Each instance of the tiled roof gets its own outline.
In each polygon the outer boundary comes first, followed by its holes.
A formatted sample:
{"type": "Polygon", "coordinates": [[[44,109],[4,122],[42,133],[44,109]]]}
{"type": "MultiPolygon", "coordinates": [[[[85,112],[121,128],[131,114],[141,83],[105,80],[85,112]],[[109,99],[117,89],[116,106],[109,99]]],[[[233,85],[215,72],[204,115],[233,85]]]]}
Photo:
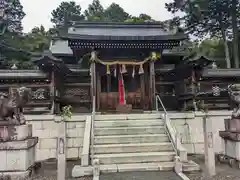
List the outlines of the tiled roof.
{"type": "Polygon", "coordinates": [[[202,73],[202,77],[208,78],[206,77],[217,78],[229,78],[240,77],[240,69],[204,69],[202,73]]]}
{"type": "Polygon", "coordinates": [[[176,28],[174,29],[170,29],[162,23],[110,23],[104,22],[94,23],[84,22],[80,22],[68,28],[68,32],[62,35],[63,37],[71,39],[98,40],[179,40],[187,38],[183,33],[179,32],[176,28]]]}
{"type": "Polygon", "coordinates": [[[73,55],[73,53],[71,49],[68,45],[68,41],[66,40],[62,40],[58,39],[60,40],[54,40],[52,41],[49,49],[52,53],[53,55],[58,54],[69,55],[73,55]]]}

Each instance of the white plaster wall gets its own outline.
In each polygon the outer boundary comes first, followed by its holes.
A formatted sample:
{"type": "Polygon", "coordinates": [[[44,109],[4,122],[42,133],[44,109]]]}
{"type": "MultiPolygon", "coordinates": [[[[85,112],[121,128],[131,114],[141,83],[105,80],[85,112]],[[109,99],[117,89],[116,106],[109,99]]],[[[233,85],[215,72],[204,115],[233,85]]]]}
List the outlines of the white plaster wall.
{"type": "MultiPolygon", "coordinates": [[[[204,152],[204,145],[203,124],[203,113],[199,112],[193,112],[191,113],[170,113],[170,117],[172,122],[179,133],[181,134],[182,142],[184,146],[188,151],[188,153],[199,154],[203,154],[204,152]]],[[[227,119],[231,117],[231,111],[210,111],[208,114],[210,122],[211,120],[213,124],[213,131],[214,145],[215,153],[218,153],[223,152],[223,149],[221,137],[219,135],[219,131],[225,130],[224,119],[227,119]]]]}
{"type": "MultiPolygon", "coordinates": [[[[56,138],[58,134],[57,124],[54,122],[54,118],[60,118],[52,115],[42,115],[40,116],[26,116],[27,122],[27,123],[32,124],[33,128],[33,136],[38,137],[39,141],[36,147],[36,161],[42,161],[47,159],[56,158],[57,140],[56,138]]],[[[83,143],[86,116],[73,116],[71,120],[67,122],[67,157],[69,159],[77,159],[81,158],[83,143]]]]}

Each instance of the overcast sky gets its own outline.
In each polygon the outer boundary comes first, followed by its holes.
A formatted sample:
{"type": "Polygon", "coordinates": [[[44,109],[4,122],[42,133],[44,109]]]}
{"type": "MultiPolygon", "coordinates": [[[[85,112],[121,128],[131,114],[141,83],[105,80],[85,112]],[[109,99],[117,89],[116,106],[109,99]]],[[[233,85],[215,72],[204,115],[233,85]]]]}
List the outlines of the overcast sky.
{"type": "MultiPolygon", "coordinates": [[[[51,15],[52,10],[56,8],[62,1],[63,0],[20,0],[24,8],[24,13],[25,11],[26,15],[23,22],[24,28],[24,32],[29,32],[33,27],[38,26],[42,24],[43,25],[47,28],[51,27],[52,25],[50,21],[51,15]]],[[[106,7],[112,3],[113,2],[117,3],[118,4],[125,9],[125,11],[131,14],[132,15],[139,15],[140,13],[144,13],[149,14],[153,18],[157,20],[164,20],[168,19],[172,17],[172,15],[166,11],[165,7],[165,3],[170,1],[172,0],[117,0],[100,0],[103,6],[106,7]]],[[[93,0],[75,0],[76,2],[80,4],[83,10],[85,10],[92,1],[93,0]]]]}

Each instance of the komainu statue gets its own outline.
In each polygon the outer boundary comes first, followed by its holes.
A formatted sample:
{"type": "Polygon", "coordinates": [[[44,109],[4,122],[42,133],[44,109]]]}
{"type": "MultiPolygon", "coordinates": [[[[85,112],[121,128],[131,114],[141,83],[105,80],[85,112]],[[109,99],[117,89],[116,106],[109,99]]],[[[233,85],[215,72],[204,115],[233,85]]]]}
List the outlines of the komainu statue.
{"type": "Polygon", "coordinates": [[[228,93],[230,98],[235,105],[235,107],[232,114],[232,119],[240,119],[240,84],[232,84],[234,85],[229,85],[228,88],[228,93]]]}
{"type": "Polygon", "coordinates": [[[25,119],[22,113],[22,110],[24,106],[25,105],[30,101],[31,97],[31,90],[30,88],[22,87],[17,89],[16,90],[14,93],[10,93],[10,95],[8,95],[4,93],[0,93],[0,124],[13,124],[20,125],[25,123],[25,119]]]}

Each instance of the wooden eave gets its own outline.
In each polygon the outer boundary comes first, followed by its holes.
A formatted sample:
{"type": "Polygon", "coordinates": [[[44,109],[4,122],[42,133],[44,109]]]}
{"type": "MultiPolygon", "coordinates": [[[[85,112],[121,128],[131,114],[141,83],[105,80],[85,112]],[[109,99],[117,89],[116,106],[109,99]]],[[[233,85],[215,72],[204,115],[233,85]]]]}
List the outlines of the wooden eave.
{"type": "Polygon", "coordinates": [[[69,68],[66,66],[62,60],[53,56],[51,52],[44,52],[41,57],[37,58],[34,58],[33,61],[36,65],[38,65],[39,68],[45,71],[45,67],[49,67],[51,68],[55,67],[56,68],[55,70],[57,71],[65,74],[70,72],[69,68]]]}
{"type": "Polygon", "coordinates": [[[240,69],[216,69],[218,68],[214,69],[209,69],[207,68],[202,71],[201,76],[204,78],[221,78],[219,79],[226,78],[240,78],[240,69]]]}
{"type": "Polygon", "coordinates": [[[48,78],[48,74],[43,72],[39,70],[0,70],[0,78],[3,79],[46,79],[48,78]]]}

